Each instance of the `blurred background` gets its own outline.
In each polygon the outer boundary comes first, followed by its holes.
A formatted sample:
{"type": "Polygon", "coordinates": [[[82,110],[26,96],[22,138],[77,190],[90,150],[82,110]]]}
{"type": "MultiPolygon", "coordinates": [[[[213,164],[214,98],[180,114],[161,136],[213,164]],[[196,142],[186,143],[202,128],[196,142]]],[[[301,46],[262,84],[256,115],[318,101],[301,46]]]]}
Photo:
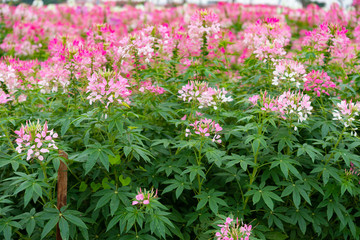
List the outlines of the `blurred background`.
{"type": "MultiPolygon", "coordinates": [[[[316,4],[323,8],[327,9],[334,3],[338,3],[341,7],[347,8],[352,5],[353,0],[226,0],[228,1],[220,0],[100,0],[70,0],[70,1],[82,4],[87,3],[97,4],[102,1],[107,1],[116,2],[120,5],[126,4],[135,5],[147,2],[151,2],[157,5],[163,6],[168,5],[176,5],[188,3],[189,4],[196,4],[206,6],[206,5],[215,4],[219,2],[233,2],[245,4],[258,4],[279,5],[294,8],[300,8],[305,7],[310,4],[316,4]]],[[[21,3],[31,4],[35,1],[42,1],[44,5],[48,4],[65,3],[69,0],[0,0],[0,1],[8,3],[13,5],[17,5],[21,3]]]]}

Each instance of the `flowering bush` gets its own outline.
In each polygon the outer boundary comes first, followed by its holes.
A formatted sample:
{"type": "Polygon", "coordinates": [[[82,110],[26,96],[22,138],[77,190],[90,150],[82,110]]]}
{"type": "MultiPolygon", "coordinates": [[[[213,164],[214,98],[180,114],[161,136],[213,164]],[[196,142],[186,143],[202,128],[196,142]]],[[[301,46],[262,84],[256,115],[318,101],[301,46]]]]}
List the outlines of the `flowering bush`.
{"type": "Polygon", "coordinates": [[[359,175],[360,171],[360,141],[358,135],[360,103],[360,10],[358,0],[351,9],[343,9],[336,4],[325,10],[313,5],[301,9],[222,2],[204,10],[195,5],[157,8],[147,2],[141,9],[128,5],[121,7],[109,2],[95,6],[74,6],[60,5],[40,7],[0,5],[0,239],[55,239],[57,226],[62,239],[185,239],[253,240],[262,239],[360,239],[359,175]],[[64,174],[61,170],[65,163],[68,169],[67,206],[57,208],[57,181],[64,174]]]}

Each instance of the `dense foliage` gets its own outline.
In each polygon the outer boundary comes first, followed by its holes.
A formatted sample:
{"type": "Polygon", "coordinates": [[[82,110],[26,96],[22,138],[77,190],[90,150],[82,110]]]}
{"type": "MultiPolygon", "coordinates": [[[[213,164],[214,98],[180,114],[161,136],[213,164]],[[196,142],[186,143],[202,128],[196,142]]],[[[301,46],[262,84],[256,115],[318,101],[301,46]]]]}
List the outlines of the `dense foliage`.
{"type": "Polygon", "coordinates": [[[272,7],[222,3],[204,10],[190,5],[173,8],[155,9],[151,4],[142,9],[130,7],[119,8],[113,6],[34,8],[23,5],[15,7],[0,5],[0,48],[2,57],[0,63],[0,132],[0,239],[54,239],[57,223],[63,239],[345,239],[359,239],[360,231],[360,163],[358,131],[360,106],[359,98],[360,84],[360,10],[357,5],[346,11],[334,5],[327,12],[313,5],[301,10],[272,7]],[[60,161],[66,162],[69,170],[67,207],[56,209],[56,181],[60,161]]]}

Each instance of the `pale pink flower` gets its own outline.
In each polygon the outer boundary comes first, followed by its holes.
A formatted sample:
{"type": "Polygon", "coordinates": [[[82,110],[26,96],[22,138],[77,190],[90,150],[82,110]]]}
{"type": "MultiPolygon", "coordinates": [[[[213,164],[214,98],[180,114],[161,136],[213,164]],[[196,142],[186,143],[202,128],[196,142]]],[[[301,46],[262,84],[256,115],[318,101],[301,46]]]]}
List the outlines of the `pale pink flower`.
{"type": "MultiPolygon", "coordinates": [[[[192,129],[195,134],[205,137],[210,137],[208,136],[213,135],[212,140],[214,142],[220,143],[222,142],[220,138],[219,132],[223,130],[221,126],[213,120],[204,118],[206,119],[200,119],[200,121],[196,121],[193,123],[188,125],[194,129],[192,129]]],[[[186,137],[192,135],[192,131],[190,129],[186,129],[185,134],[186,137]]]]}
{"type": "Polygon", "coordinates": [[[357,129],[353,123],[359,115],[360,109],[360,102],[353,103],[351,99],[347,104],[347,100],[343,100],[335,106],[338,108],[333,111],[333,120],[337,120],[344,124],[345,127],[351,127],[352,131],[351,134],[357,136],[356,131],[357,129]]]}
{"type": "Polygon", "coordinates": [[[285,85],[289,83],[294,83],[297,88],[299,88],[301,83],[305,81],[306,81],[306,73],[304,65],[296,61],[289,59],[282,59],[284,60],[277,61],[275,64],[275,69],[273,72],[274,77],[272,80],[272,84],[276,86],[280,84],[285,85]]]}
{"type": "Polygon", "coordinates": [[[286,23],[281,23],[278,19],[274,18],[266,18],[264,19],[259,19],[255,24],[251,24],[244,32],[244,42],[253,52],[259,60],[265,60],[269,58],[271,59],[276,57],[283,56],[287,53],[283,48],[290,42],[291,32],[289,27],[284,24],[286,23]]]}
{"type": "Polygon", "coordinates": [[[194,101],[198,104],[198,108],[201,109],[207,107],[212,107],[216,110],[220,104],[233,101],[232,96],[225,96],[228,92],[223,88],[215,88],[209,87],[206,82],[190,81],[187,85],[183,86],[181,90],[178,91],[179,95],[178,97],[182,99],[186,102],[194,101]]]}
{"type": "Polygon", "coordinates": [[[217,226],[221,227],[220,231],[216,232],[215,236],[217,240],[248,240],[251,234],[252,225],[247,225],[239,222],[238,217],[235,222],[234,219],[228,217],[227,219],[226,217],[225,223],[217,226]]]}
{"type": "Polygon", "coordinates": [[[16,152],[20,153],[25,150],[27,153],[27,159],[28,161],[33,158],[37,157],[40,161],[44,161],[44,157],[43,155],[50,152],[49,148],[57,150],[58,149],[56,145],[54,139],[58,137],[52,130],[48,131],[47,122],[42,126],[39,122],[35,123],[31,123],[30,121],[25,124],[27,125],[21,127],[20,130],[14,132],[19,136],[15,141],[17,143],[16,152]]]}

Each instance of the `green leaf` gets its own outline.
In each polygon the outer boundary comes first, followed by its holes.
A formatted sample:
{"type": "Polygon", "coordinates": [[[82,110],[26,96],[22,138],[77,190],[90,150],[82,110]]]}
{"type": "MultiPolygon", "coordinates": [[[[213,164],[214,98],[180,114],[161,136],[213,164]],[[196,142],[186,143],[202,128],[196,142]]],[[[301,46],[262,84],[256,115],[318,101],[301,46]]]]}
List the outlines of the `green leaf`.
{"type": "Polygon", "coordinates": [[[12,228],[8,225],[7,224],[3,230],[3,232],[5,240],[11,240],[12,232],[12,228]]]}
{"type": "Polygon", "coordinates": [[[87,227],[85,223],[78,217],[71,214],[67,214],[65,211],[64,215],[65,219],[71,223],[76,225],[77,226],[81,228],[87,229],[87,227]]]}
{"type": "Polygon", "coordinates": [[[82,181],[79,187],[79,192],[83,192],[87,189],[88,185],[83,181],[82,181]]]}
{"type": "Polygon", "coordinates": [[[85,175],[87,175],[95,165],[100,155],[100,152],[98,151],[94,151],[94,153],[89,155],[89,157],[85,163],[85,175]]]}
{"type": "Polygon", "coordinates": [[[208,199],[206,198],[201,199],[199,202],[198,202],[196,210],[197,210],[197,211],[201,209],[205,206],[208,201],[208,199]]]}
{"type": "Polygon", "coordinates": [[[25,190],[24,201],[24,206],[25,208],[33,196],[33,188],[28,188],[25,190]]]}
{"type": "Polygon", "coordinates": [[[101,197],[97,203],[96,208],[95,206],[95,210],[102,207],[103,206],[110,201],[110,200],[113,195],[112,193],[108,193],[101,197]]]}
{"type": "Polygon", "coordinates": [[[63,124],[61,128],[61,136],[64,136],[67,131],[69,128],[71,123],[71,119],[70,118],[66,119],[63,123],[63,124]]]}
{"type": "Polygon", "coordinates": [[[108,231],[116,225],[123,217],[122,215],[118,215],[114,217],[107,225],[106,233],[108,231]]]}
{"type": "Polygon", "coordinates": [[[93,192],[95,192],[99,189],[101,188],[99,187],[103,186],[99,183],[95,183],[93,181],[90,185],[92,189],[93,192]]]}
{"type": "Polygon", "coordinates": [[[264,192],[262,195],[262,197],[266,205],[272,210],[273,210],[274,206],[274,204],[272,200],[267,193],[264,192]]]}
{"type": "Polygon", "coordinates": [[[261,193],[257,191],[256,190],[255,194],[254,194],[252,199],[254,204],[256,204],[258,201],[259,203],[259,201],[261,197],[261,193]]]}
{"type": "Polygon", "coordinates": [[[109,158],[107,154],[105,152],[101,151],[99,157],[100,161],[103,165],[108,172],[109,170],[109,158]]]}
{"type": "Polygon", "coordinates": [[[109,157],[109,161],[111,165],[117,165],[121,163],[120,155],[117,155],[114,157],[110,155],[109,157]]]}
{"type": "Polygon", "coordinates": [[[126,177],[125,180],[122,174],[119,176],[119,181],[121,182],[122,186],[126,186],[130,184],[131,182],[131,178],[130,177],[126,177]]]}
{"type": "Polygon", "coordinates": [[[115,195],[113,195],[110,201],[110,207],[111,215],[112,217],[118,208],[120,203],[120,200],[118,196],[117,195],[116,193],[115,195]]]}
{"type": "Polygon", "coordinates": [[[222,164],[225,159],[224,160],[224,156],[226,153],[225,151],[221,151],[210,147],[205,149],[205,154],[210,164],[214,162],[218,167],[221,167],[222,164]]]}
{"type": "Polygon", "coordinates": [[[62,238],[62,240],[68,240],[69,238],[69,226],[67,222],[64,218],[60,218],[59,223],[60,234],[62,238]]]}
{"type": "Polygon", "coordinates": [[[44,227],[41,235],[41,239],[42,239],[47,236],[48,233],[55,227],[59,220],[59,216],[54,216],[56,217],[51,218],[44,227]]]}
{"type": "Polygon", "coordinates": [[[31,236],[35,228],[36,223],[34,218],[31,218],[27,223],[26,225],[26,229],[28,236],[31,236]]]}

